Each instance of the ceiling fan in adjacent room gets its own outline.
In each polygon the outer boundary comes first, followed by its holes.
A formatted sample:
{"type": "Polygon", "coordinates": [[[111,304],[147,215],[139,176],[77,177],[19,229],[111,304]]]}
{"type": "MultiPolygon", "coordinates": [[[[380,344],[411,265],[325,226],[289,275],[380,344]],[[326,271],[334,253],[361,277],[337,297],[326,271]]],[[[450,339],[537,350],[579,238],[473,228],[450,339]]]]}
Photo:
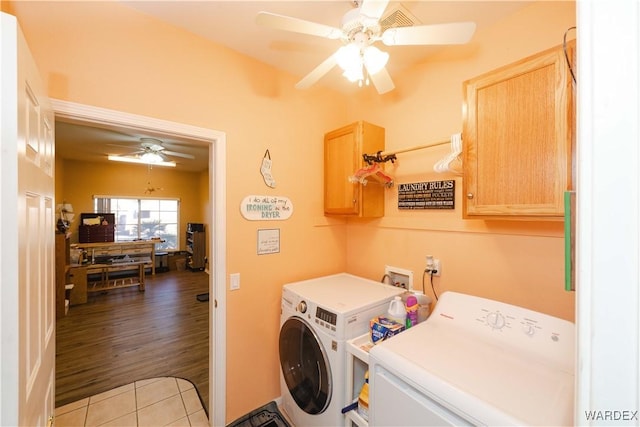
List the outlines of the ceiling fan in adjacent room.
{"type": "MultiPolygon", "coordinates": [[[[138,163],[142,163],[152,165],[175,166],[175,162],[171,161],[169,157],[179,157],[187,159],[195,159],[195,156],[190,154],[167,150],[160,139],[145,137],[139,139],[141,140],[140,147],[138,150],[126,155],[117,156],[109,155],[108,158],[112,160],[138,163]]],[[[125,147],[120,145],[115,145],[113,146],[125,147]]]]}
{"type": "Polygon", "coordinates": [[[476,26],[474,22],[465,22],[429,25],[409,26],[413,23],[393,22],[382,22],[381,20],[390,0],[353,0],[355,8],[344,15],[340,28],[268,12],[259,12],[256,21],[261,26],[342,41],[341,47],[296,84],[296,88],[301,89],[309,88],[337,65],[344,71],[343,75],[349,80],[360,84],[372,82],[379,94],[391,91],[395,86],[385,67],[390,55],[373,45],[379,41],[388,46],[413,45],[433,45],[464,44],[468,42],[475,31],[476,26]]]}

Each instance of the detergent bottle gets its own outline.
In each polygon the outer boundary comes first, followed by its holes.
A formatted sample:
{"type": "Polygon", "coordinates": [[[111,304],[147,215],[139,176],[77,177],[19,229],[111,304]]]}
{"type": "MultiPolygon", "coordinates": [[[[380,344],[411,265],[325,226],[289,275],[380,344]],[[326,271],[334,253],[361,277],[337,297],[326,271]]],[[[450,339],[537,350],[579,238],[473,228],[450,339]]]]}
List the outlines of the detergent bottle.
{"type": "Polygon", "coordinates": [[[400,296],[396,296],[390,303],[387,313],[387,317],[392,320],[402,325],[406,325],[406,316],[407,314],[405,306],[400,296]]]}
{"type": "Polygon", "coordinates": [[[412,295],[407,297],[406,304],[406,327],[407,329],[414,326],[418,323],[418,302],[416,297],[412,295]]]}
{"type": "Polygon", "coordinates": [[[369,371],[365,371],[365,381],[362,387],[358,398],[357,405],[357,412],[366,420],[368,420],[369,410],[369,371]]]}

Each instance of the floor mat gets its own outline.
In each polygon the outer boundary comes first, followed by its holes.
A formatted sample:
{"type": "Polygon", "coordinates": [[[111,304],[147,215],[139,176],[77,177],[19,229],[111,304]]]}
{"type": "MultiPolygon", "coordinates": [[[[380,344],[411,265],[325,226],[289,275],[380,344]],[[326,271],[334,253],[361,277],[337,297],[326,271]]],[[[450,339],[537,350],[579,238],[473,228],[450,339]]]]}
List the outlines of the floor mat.
{"type": "Polygon", "coordinates": [[[279,411],[276,402],[272,401],[262,407],[254,410],[231,423],[226,427],[291,427],[291,425],[286,421],[284,417],[279,411]]]}

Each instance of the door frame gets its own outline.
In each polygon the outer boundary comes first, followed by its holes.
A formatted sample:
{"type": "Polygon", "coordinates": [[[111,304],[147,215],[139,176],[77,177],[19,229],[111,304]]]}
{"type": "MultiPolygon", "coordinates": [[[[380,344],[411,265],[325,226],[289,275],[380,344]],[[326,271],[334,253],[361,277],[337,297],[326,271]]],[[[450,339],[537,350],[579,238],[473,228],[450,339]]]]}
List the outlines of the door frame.
{"type": "Polygon", "coordinates": [[[209,246],[212,250],[213,270],[209,275],[209,293],[215,297],[209,300],[210,315],[209,334],[209,424],[214,425],[225,425],[226,389],[226,297],[225,287],[226,279],[226,134],[221,131],[174,122],[55,99],[51,100],[56,119],[62,119],[70,122],[111,127],[123,127],[143,132],[160,133],[176,138],[185,138],[209,143],[209,214],[208,223],[213,225],[213,232],[209,233],[209,246]]]}

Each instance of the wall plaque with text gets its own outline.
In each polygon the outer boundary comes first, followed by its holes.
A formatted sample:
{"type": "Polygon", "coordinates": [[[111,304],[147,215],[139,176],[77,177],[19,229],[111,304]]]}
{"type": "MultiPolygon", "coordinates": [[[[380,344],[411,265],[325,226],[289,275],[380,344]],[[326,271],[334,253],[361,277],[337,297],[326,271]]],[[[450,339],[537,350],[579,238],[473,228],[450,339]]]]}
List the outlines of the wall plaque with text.
{"type": "Polygon", "coordinates": [[[242,201],[240,207],[241,212],[244,218],[248,220],[286,220],[290,218],[293,212],[293,204],[289,198],[282,196],[251,195],[245,197],[242,201]]]}
{"type": "Polygon", "coordinates": [[[434,181],[414,183],[406,183],[398,185],[398,209],[408,210],[417,209],[455,209],[455,180],[446,180],[444,181],[434,181]]]}

